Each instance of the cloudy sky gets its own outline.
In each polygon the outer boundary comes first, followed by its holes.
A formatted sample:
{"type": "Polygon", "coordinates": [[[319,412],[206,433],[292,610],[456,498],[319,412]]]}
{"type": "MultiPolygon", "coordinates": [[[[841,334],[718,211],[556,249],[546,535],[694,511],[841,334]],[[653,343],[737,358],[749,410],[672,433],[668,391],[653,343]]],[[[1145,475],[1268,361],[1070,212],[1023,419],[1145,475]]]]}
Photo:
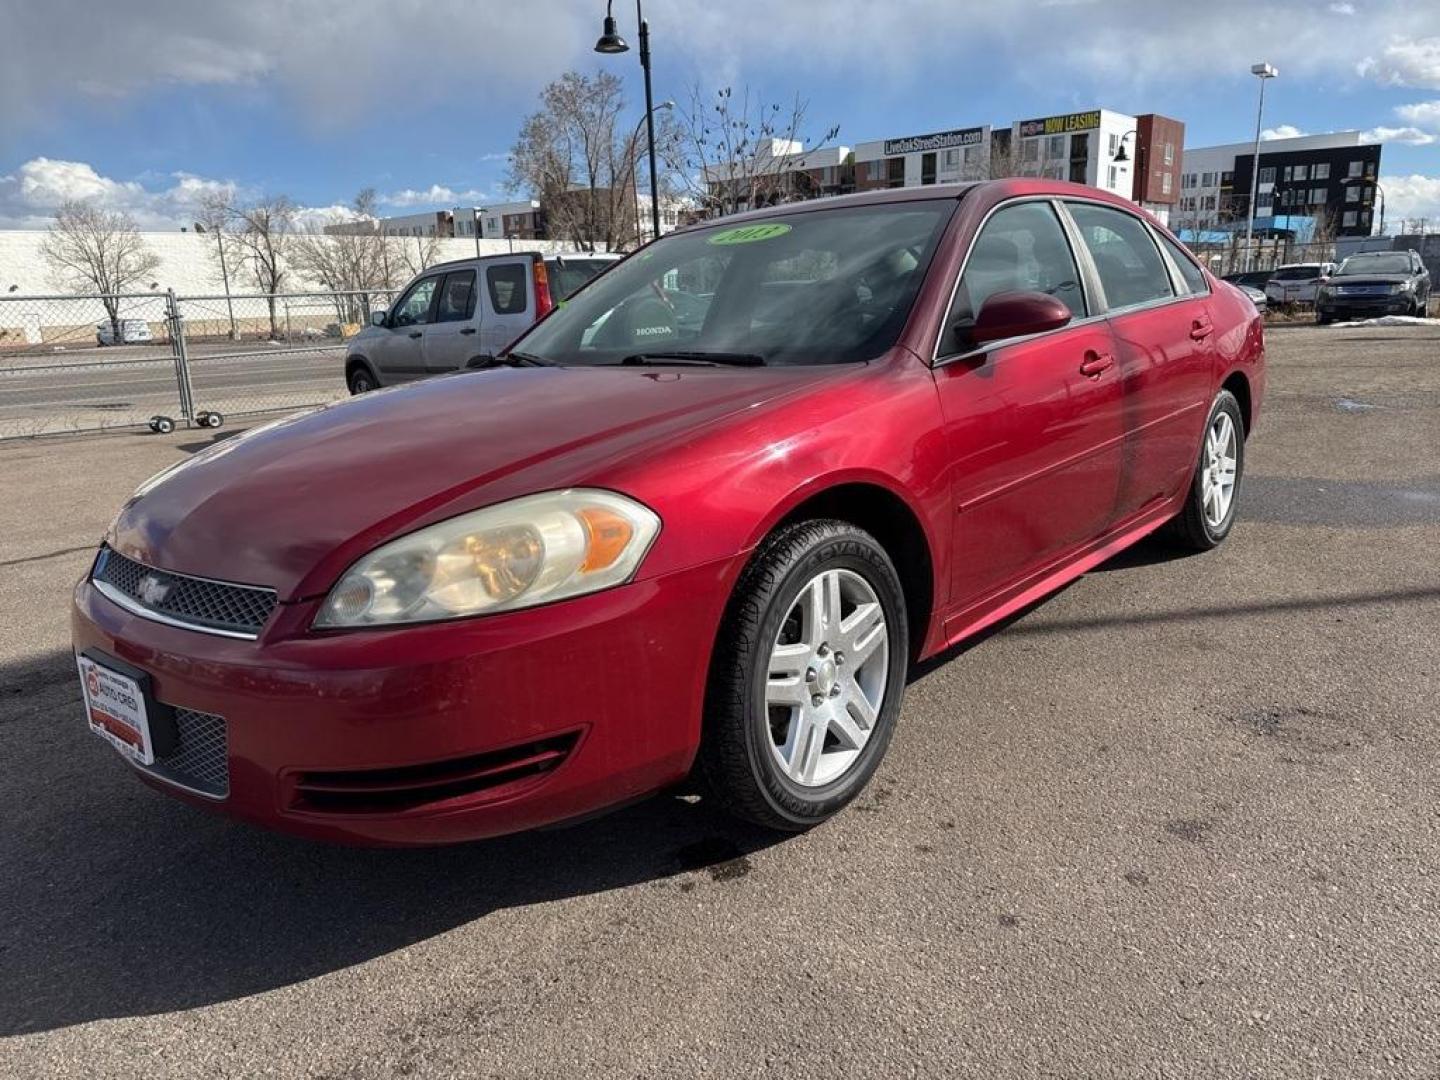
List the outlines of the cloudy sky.
{"type": "MultiPolygon", "coordinates": [[[[361,187],[377,187],[391,211],[502,201],[506,150],[542,85],[564,69],[606,67],[626,77],[636,118],[643,100],[636,53],[604,58],[592,53],[604,0],[211,0],[0,0],[0,228],[40,227],[61,199],[78,195],[129,209],[146,227],[173,228],[189,220],[195,195],[219,184],[250,194],[282,193],[313,209],[344,203],[361,187]]],[[[1263,58],[1282,71],[1267,91],[1266,127],[1280,133],[1361,129],[1386,142],[1382,163],[1390,220],[1423,214],[1440,220],[1440,4],[1430,0],[1210,0],[1205,4],[1125,0],[724,0],[646,0],[654,45],[656,97],[688,100],[692,87],[750,86],[768,99],[808,98],[812,134],[839,124],[841,144],[1101,106],[1133,113],[1157,111],[1185,120],[1189,146],[1253,138],[1255,83],[1248,66],[1263,58]]],[[[634,40],[634,8],[619,0],[621,31],[634,40]]]]}

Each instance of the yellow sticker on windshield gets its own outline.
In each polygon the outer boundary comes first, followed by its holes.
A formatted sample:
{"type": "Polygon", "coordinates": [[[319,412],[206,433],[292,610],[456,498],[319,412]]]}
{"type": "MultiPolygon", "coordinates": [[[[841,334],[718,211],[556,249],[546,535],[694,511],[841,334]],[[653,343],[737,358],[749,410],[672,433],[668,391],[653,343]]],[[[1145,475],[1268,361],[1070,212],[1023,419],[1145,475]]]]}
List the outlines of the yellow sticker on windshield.
{"type": "Polygon", "coordinates": [[[738,227],[724,230],[710,237],[707,242],[712,245],[730,245],[754,242],[771,239],[791,232],[791,225],[781,223],[769,223],[738,227]]]}

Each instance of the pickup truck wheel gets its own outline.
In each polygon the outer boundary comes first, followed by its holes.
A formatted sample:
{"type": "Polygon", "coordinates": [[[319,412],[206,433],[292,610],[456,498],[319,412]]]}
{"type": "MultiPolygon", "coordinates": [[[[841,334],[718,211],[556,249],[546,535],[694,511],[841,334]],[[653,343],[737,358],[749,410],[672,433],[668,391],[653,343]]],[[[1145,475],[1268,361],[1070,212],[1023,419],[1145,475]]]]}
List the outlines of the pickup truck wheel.
{"type": "Polygon", "coordinates": [[[1222,389],[1215,398],[1206,425],[1198,462],[1184,509],[1172,522],[1171,534],[1181,545],[1194,551],[1206,551],[1218,546],[1228,535],[1235,520],[1244,468],[1244,421],[1238,402],[1230,391],[1222,389]]]}
{"type": "Polygon", "coordinates": [[[352,395],[358,395],[377,389],[378,385],[373,374],[368,367],[362,364],[352,369],[347,379],[347,385],[352,395]]]}
{"type": "Polygon", "coordinates": [[[764,543],[737,583],[719,634],[709,677],[698,769],[710,792],[734,815],[769,828],[799,832],[830,818],[861,792],[883,758],[896,722],[905,685],[908,649],[903,589],[888,554],[872,536],[842,521],[814,520],[782,528],[764,543]]]}

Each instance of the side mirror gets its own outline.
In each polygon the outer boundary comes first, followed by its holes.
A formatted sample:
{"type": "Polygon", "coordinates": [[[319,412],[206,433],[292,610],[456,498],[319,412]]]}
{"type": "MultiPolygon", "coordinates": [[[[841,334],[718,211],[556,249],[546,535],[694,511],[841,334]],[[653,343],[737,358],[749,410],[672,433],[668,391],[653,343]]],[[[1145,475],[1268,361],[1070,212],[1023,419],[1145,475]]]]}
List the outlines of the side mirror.
{"type": "Polygon", "coordinates": [[[1045,293],[1030,291],[1007,291],[994,294],[984,301],[970,331],[970,338],[977,345],[1002,339],[1039,333],[1059,328],[1070,322],[1072,315],[1066,304],[1055,297],[1045,293]]]}
{"type": "Polygon", "coordinates": [[[371,325],[379,327],[385,326],[388,315],[387,309],[376,309],[371,311],[370,320],[371,325]]]}

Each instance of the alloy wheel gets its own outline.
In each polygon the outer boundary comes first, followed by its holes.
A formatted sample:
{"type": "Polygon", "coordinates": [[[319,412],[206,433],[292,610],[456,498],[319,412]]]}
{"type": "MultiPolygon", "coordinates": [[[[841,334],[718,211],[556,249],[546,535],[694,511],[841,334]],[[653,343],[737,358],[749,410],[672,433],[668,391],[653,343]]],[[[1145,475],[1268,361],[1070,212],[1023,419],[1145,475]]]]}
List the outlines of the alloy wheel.
{"type": "Polygon", "coordinates": [[[780,626],[771,651],[765,690],[766,719],[771,751],[785,776],[800,786],[817,787],[834,782],[855,764],[874,730],[883,704],[889,666],[889,637],[884,611],[876,591],[863,576],[845,568],[821,571],[801,588],[780,626]]]}
{"type": "Polygon", "coordinates": [[[1238,436],[1232,417],[1227,412],[1219,412],[1215,416],[1207,432],[1205,443],[1205,459],[1202,469],[1202,501],[1206,523],[1213,529],[1220,529],[1229,514],[1235,494],[1238,436]]]}

